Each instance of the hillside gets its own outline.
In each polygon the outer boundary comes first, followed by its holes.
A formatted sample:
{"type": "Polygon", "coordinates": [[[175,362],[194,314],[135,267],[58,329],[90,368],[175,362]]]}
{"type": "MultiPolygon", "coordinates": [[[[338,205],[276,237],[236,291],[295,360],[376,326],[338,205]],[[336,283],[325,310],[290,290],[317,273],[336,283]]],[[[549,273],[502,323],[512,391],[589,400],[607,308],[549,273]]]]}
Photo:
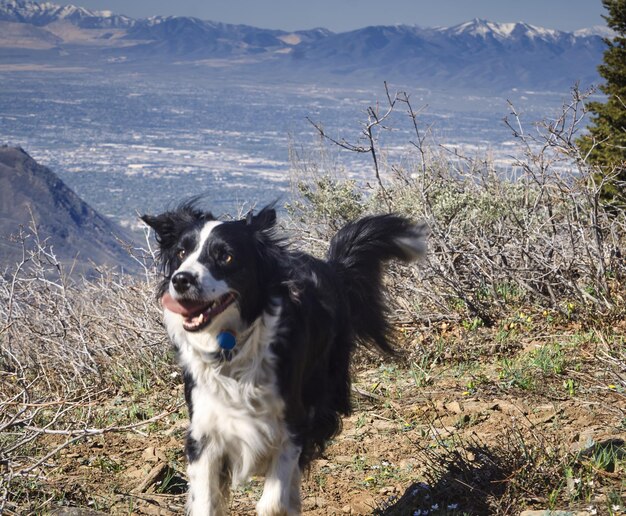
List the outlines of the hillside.
{"type": "Polygon", "coordinates": [[[46,240],[59,260],[69,266],[74,266],[78,272],[87,272],[95,265],[109,265],[132,271],[137,267],[118,239],[132,243],[133,237],[123,229],[99,214],[83,201],[49,169],[39,164],[19,147],[1,146],[0,154],[0,263],[10,268],[22,258],[22,247],[20,243],[11,241],[10,237],[17,234],[21,228],[28,229],[34,221],[39,239],[46,240]]]}

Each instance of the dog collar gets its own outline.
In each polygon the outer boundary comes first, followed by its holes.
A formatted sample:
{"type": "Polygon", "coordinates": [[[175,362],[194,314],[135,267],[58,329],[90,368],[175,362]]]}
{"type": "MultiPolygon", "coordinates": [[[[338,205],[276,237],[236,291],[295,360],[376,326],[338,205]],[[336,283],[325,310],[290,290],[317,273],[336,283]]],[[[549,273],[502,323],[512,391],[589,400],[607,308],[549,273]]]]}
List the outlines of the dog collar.
{"type": "Polygon", "coordinates": [[[228,362],[232,360],[233,354],[233,350],[236,346],[237,342],[236,336],[234,332],[229,330],[224,330],[217,335],[216,340],[220,348],[220,351],[216,353],[220,359],[228,362]]]}
{"type": "Polygon", "coordinates": [[[233,331],[225,330],[218,334],[216,339],[218,344],[222,350],[231,351],[236,345],[236,337],[233,331]]]}
{"type": "Polygon", "coordinates": [[[245,342],[250,336],[254,328],[250,328],[238,337],[236,332],[232,330],[222,330],[216,337],[216,341],[220,349],[214,352],[206,353],[207,360],[216,361],[220,363],[229,362],[233,359],[236,354],[235,348],[239,342],[245,342]]]}

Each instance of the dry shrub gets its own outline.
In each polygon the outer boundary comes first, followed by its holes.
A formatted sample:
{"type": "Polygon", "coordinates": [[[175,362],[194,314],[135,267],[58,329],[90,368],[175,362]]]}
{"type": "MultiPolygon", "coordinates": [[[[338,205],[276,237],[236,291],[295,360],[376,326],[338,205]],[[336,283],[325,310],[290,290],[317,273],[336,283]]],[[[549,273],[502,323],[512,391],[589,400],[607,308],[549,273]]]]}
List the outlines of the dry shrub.
{"type": "Polygon", "coordinates": [[[548,442],[544,436],[531,434],[513,426],[506,432],[493,439],[488,443],[476,435],[463,438],[456,436],[438,440],[436,447],[416,447],[416,455],[422,465],[424,481],[411,485],[400,499],[390,501],[378,514],[390,516],[409,514],[517,514],[527,507],[528,500],[532,499],[538,508],[552,507],[561,488],[567,469],[575,459],[560,447],[558,442],[548,442]]]}
{"type": "MultiPolygon", "coordinates": [[[[409,317],[435,319],[478,318],[483,324],[492,324],[510,310],[511,305],[533,304],[570,315],[574,306],[607,313],[623,303],[626,262],[622,253],[626,239],[626,211],[603,205],[600,196],[603,186],[594,180],[595,170],[587,164],[574,143],[584,121],[586,95],[574,89],[572,99],[554,119],[540,123],[531,135],[525,133],[512,105],[512,118],[507,122],[520,144],[520,155],[506,171],[487,159],[470,158],[429,143],[428,133],[419,130],[419,113],[414,110],[407,93],[387,94],[389,108],[380,116],[370,107],[360,146],[329,138],[319,124],[317,131],[333,145],[356,152],[368,152],[376,157],[373,167],[376,179],[384,178],[378,188],[359,188],[355,182],[342,178],[341,172],[315,169],[306,159],[294,163],[294,181],[301,199],[289,205],[293,219],[309,229],[303,241],[316,244],[329,238],[328,228],[335,228],[358,213],[394,211],[428,223],[431,232],[427,262],[419,274],[408,268],[395,269],[396,305],[409,317]],[[407,144],[407,154],[393,163],[379,144],[374,127],[383,132],[392,123],[390,109],[402,121],[410,120],[415,137],[407,144]]],[[[608,174],[603,181],[613,180],[608,174]]]]}
{"type": "Polygon", "coordinates": [[[152,377],[153,383],[169,376],[169,346],[160,323],[161,315],[154,297],[153,277],[147,266],[145,278],[131,278],[109,270],[95,269],[90,279],[72,277],[57,259],[52,249],[39,239],[35,232],[26,230],[17,237],[22,244],[23,260],[0,278],[0,437],[0,512],[22,511],[36,503],[38,482],[46,479],[46,471],[53,467],[55,454],[83,438],[111,431],[123,431],[150,423],[162,415],[140,422],[130,419],[113,420],[103,417],[104,401],[121,391],[132,390],[137,383],[152,377]]]}

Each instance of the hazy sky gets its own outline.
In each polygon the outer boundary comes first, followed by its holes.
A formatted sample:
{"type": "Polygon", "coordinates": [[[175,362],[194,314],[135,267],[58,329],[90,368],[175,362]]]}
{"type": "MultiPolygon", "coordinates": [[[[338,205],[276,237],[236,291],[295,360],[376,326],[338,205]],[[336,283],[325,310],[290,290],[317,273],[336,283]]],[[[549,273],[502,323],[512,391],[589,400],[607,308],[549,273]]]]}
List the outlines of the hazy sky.
{"type": "Polygon", "coordinates": [[[406,24],[426,27],[454,25],[475,18],[482,18],[499,22],[512,22],[523,21],[534,25],[563,30],[571,30],[605,24],[601,16],[605,12],[600,0],[86,0],[58,1],[54,3],[79,5],[90,9],[107,10],[137,18],[155,15],[170,15],[193,16],[203,19],[233,23],[239,23],[261,27],[289,30],[323,27],[339,32],[374,25],[406,24]]]}

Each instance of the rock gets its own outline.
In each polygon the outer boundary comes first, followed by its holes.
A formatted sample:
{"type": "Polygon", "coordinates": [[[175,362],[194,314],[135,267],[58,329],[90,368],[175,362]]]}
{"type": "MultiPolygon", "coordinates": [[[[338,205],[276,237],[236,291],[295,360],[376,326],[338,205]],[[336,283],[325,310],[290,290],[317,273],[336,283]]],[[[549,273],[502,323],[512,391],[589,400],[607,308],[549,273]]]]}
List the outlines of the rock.
{"type": "Polygon", "coordinates": [[[575,437],[575,441],[570,446],[570,451],[574,453],[580,452],[593,446],[595,443],[594,437],[596,428],[592,427],[590,428],[586,428],[580,431],[575,437]]]}
{"type": "Polygon", "coordinates": [[[123,473],[126,478],[133,480],[140,480],[144,478],[149,471],[150,471],[151,467],[145,464],[141,467],[131,467],[125,470],[123,473]]]}
{"type": "Polygon", "coordinates": [[[463,408],[459,402],[458,401],[455,401],[451,402],[446,405],[446,409],[450,412],[454,413],[455,414],[460,414],[463,412],[463,408]]]}
{"type": "Polygon", "coordinates": [[[147,447],[142,454],[142,460],[149,462],[167,462],[167,459],[163,450],[153,447],[147,447]]]}
{"type": "Polygon", "coordinates": [[[161,478],[163,477],[165,473],[168,468],[167,464],[163,462],[159,462],[146,476],[138,486],[133,489],[133,492],[137,492],[141,493],[144,492],[151,486],[161,478]]]}
{"type": "Polygon", "coordinates": [[[354,437],[361,433],[358,429],[354,428],[350,428],[352,429],[347,429],[342,432],[342,437],[354,437]]]}
{"type": "Polygon", "coordinates": [[[493,409],[508,415],[518,417],[527,415],[529,411],[527,407],[523,406],[521,402],[518,402],[518,404],[514,404],[506,400],[497,399],[492,403],[498,406],[493,409]]]}
{"type": "Polygon", "coordinates": [[[184,432],[188,426],[188,421],[184,419],[182,419],[173,424],[169,429],[164,432],[164,435],[170,436],[178,432],[184,432]]]}
{"type": "Polygon", "coordinates": [[[553,421],[558,415],[562,413],[562,411],[555,411],[552,409],[546,413],[547,412],[538,412],[534,414],[528,416],[528,420],[533,426],[538,425],[549,423],[553,421]]]}
{"type": "Polygon", "coordinates": [[[381,431],[393,431],[397,429],[398,428],[398,424],[392,421],[380,420],[376,420],[372,425],[376,430],[381,431]]]}
{"type": "Polygon", "coordinates": [[[305,498],[302,502],[302,508],[305,510],[311,510],[320,508],[324,508],[328,506],[328,501],[318,496],[310,496],[305,498]]]}
{"type": "Polygon", "coordinates": [[[500,410],[499,405],[493,402],[489,402],[473,401],[469,400],[463,402],[463,407],[466,412],[471,413],[476,413],[494,411],[500,410]]]}
{"type": "Polygon", "coordinates": [[[418,466],[419,462],[417,459],[413,458],[404,458],[400,460],[398,464],[401,469],[406,470],[411,470],[418,466]]]}
{"type": "Polygon", "coordinates": [[[444,438],[448,437],[456,432],[456,429],[452,426],[447,426],[449,427],[436,428],[432,428],[433,437],[436,436],[440,438],[444,438]]]}
{"type": "Polygon", "coordinates": [[[373,496],[367,493],[363,493],[354,497],[351,502],[351,514],[362,515],[371,515],[373,510],[376,508],[376,501],[373,496]]]}
{"type": "Polygon", "coordinates": [[[141,514],[148,516],[172,516],[174,513],[170,510],[164,507],[160,507],[155,505],[150,505],[146,504],[141,506],[141,514]]]}

